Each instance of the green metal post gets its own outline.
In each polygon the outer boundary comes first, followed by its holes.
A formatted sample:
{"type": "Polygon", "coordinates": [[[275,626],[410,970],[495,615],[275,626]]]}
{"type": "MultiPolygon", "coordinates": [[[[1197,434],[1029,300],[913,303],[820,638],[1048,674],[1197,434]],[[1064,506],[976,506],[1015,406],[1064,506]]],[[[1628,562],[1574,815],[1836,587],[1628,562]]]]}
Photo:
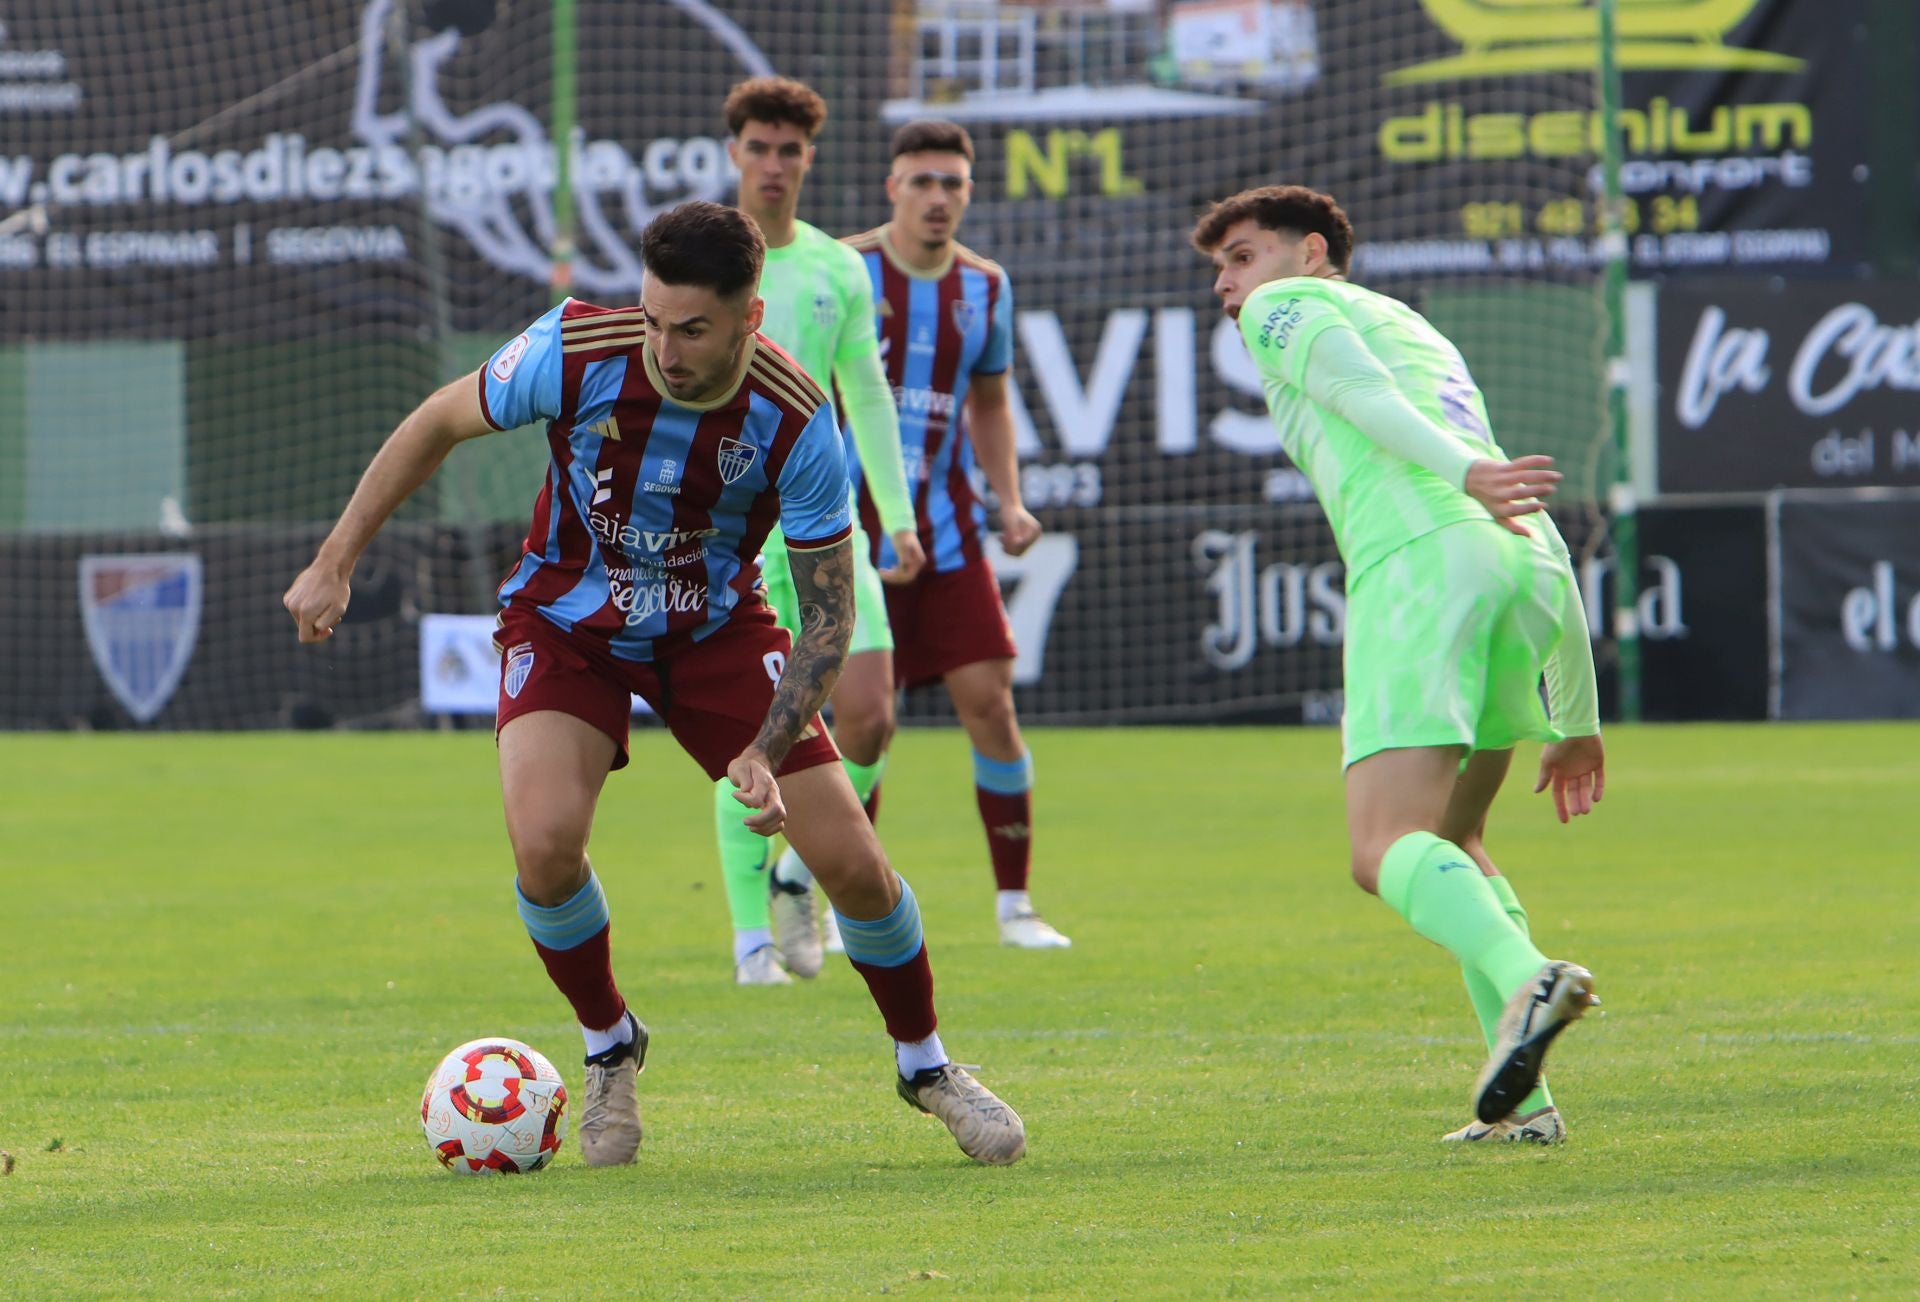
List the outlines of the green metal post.
{"type": "Polygon", "coordinates": [[[575,237],[574,199],[571,178],[571,148],[576,116],[576,81],[577,51],[574,0],[552,0],[552,35],[551,129],[555,154],[555,181],[553,195],[553,235],[550,250],[550,284],[553,302],[557,303],[571,293],[575,237]]]}
{"type": "Polygon", "coordinates": [[[1616,0],[1599,0],[1598,100],[1605,125],[1603,155],[1604,193],[1602,235],[1605,264],[1603,287],[1606,322],[1606,378],[1607,410],[1615,461],[1609,504],[1614,557],[1614,632],[1617,648],[1619,715],[1630,723],[1641,718],[1641,669],[1638,618],[1638,572],[1637,503],[1632,485],[1628,441],[1628,400],[1629,368],[1625,353],[1625,295],[1628,277],[1628,250],[1621,179],[1622,147],[1618,121],[1623,91],[1617,57],[1616,0]]]}

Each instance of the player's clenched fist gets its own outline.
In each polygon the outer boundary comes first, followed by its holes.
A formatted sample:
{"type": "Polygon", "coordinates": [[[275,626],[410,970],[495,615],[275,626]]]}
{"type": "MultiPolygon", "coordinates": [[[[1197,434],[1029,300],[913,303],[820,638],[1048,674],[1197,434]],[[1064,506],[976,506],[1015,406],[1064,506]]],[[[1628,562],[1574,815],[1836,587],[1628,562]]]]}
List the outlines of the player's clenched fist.
{"type": "Polygon", "coordinates": [[[1019,556],[1029,549],[1041,536],[1043,529],[1038,520],[1023,507],[1002,507],[1002,546],[1008,556],[1019,556]]]}
{"type": "Polygon", "coordinates": [[[736,800],[757,812],[744,820],[745,826],[759,835],[770,837],[783,830],[786,814],[779,789],[765,755],[756,749],[750,748],[730,763],[727,775],[737,789],[733,794],[736,800]]]}
{"type": "Polygon", "coordinates": [[[295,622],[299,640],[303,643],[317,643],[331,636],[344,615],[350,596],[350,587],[346,580],[315,565],[302,572],[283,596],[283,605],[295,622]]]}

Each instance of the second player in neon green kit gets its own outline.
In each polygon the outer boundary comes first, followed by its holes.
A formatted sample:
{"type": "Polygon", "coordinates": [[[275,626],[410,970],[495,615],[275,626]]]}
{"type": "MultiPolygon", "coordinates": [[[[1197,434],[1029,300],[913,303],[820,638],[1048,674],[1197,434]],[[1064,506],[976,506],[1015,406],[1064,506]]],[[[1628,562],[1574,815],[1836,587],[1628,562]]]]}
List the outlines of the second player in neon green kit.
{"type": "MultiPolygon", "coordinates": [[[[814,158],[813,139],[826,119],[826,105],[814,91],[791,78],[759,77],[735,85],[725,103],[729,156],[741,174],[739,206],[760,225],[768,244],[759,292],[766,308],[762,332],[791,354],[820,385],[837,389],[843,428],[852,435],[847,459],[862,468],[899,561],[886,580],[909,582],[924,564],[912,501],[904,476],[897,410],[879,354],[870,278],[857,253],[795,216],[803,180],[814,158]]],[[[715,790],[716,832],[734,931],[735,980],[744,985],[786,984],[789,972],[812,978],[822,965],[822,925],[831,925],[830,912],[817,920],[812,890],[778,887],[766,869],[766,839],[746,829],[728,782],[722,781],[715,790]]],[[[833,732],[856,793],[871,808],[894,727],[892,648],[883,589],[865,537],[855,537],[856,625],[845,668],[832,696],[833,732]]],[[[770,602],[783,625],[798,635],[799,615],[783,540],[775,528],[764,546],[762,567],[770,602]]],[[[795,860],[790,875],[805,873],[795,860]]]]}
{"type": "Polygon", "coordinates": [[[1564,543],[1541,507],[1560,478],[1544,455],[1509,460],[1491,434],[1484,402],[1458,350],[1411,307],[1345,280],[1355,241],[1347,215],[1325,194],[1296,186],[1269,186],[1240,193],[1209,208],[1193,231],[1193,242],[1215,265],[1214,289],[1241,329],[1283,448],[1314,484],[1347,567],[1348,606],[1344,656],[1346,800],[1354,881],[1459,960],[1491,1053],[1472,1094],[1476,1121],[1444,1137],[1453,1141],[1560,1142],[1567,1128],[1539,1076],[1553,1038],[1594,1003],[1592,975],[1582,967],[1548,959],[1533,945],[1518,898],[1486,852],[1486,821],[1519,740],[1545,740],[1536,792],[1551,786],[1561,820],[1588,812],[1603,792],[1604,769],[1585,616],[1564,543]],[[1552,709],[1551,723],[1537,694],[1544,675],[1552,709]]]}

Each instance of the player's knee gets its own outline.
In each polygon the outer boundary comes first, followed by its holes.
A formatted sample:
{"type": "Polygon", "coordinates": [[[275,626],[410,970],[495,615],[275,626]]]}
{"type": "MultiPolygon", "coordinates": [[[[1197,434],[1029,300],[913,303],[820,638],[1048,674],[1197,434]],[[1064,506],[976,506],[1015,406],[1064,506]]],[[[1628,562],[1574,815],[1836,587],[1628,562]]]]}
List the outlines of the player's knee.
{"type": "Polygon", "coordinates": [[[966,730],[974,737],[994,740],[1010,745],[1018,742],[1017,715],[1010,690],[1003,693],[990,694],[964,702],[956,702],[956,709],[966,730]]]}
{"type": "Polygon", "coordinates": [[[1377,894],[1380,866],[1384,853],[1382,848],[1370,844],[1354,846],[1350,858],[1350,871],[1353,880],[1358,887],[1369,894],[1377,894]]]}
{"type": "Polygon", "coordinates": [[[550,824],[515,830],[511,838],[520,890],[533,903],[547,908],[562,903],[576,892],[586,876],[585,839],[574,830],[560,825],[550,824]]]}
{"type": "Polygon", "coordinates": [[[810,865],[838,911],[853,917],[874,918],[885,916],[897,901],[893,896],[892,870],[876,839],[866,838],[863,842],[838,855],[827,865],[810,865]]]}
{"type": "Polygon", "coordinates": [[[866,765],[875,763],[889,746],[895,730],[895,721],[890,702],[849,702],[849,708],[836,707],[834,730],[835,738],[844,754],[856,763],[866,765]]]}

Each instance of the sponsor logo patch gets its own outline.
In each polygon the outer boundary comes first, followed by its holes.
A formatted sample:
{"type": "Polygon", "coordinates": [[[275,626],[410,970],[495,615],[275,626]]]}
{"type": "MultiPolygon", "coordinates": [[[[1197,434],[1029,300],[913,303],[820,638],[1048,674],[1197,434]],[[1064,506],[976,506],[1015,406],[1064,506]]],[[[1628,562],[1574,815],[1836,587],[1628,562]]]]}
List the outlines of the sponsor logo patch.
{"type": "Polygon", "coordinates": [[[500,350],[490,369],[490,375],[503,383],[509,381],[515,372],[520,361],[530,346],[530,335],[522,333],[500,350]]]}

